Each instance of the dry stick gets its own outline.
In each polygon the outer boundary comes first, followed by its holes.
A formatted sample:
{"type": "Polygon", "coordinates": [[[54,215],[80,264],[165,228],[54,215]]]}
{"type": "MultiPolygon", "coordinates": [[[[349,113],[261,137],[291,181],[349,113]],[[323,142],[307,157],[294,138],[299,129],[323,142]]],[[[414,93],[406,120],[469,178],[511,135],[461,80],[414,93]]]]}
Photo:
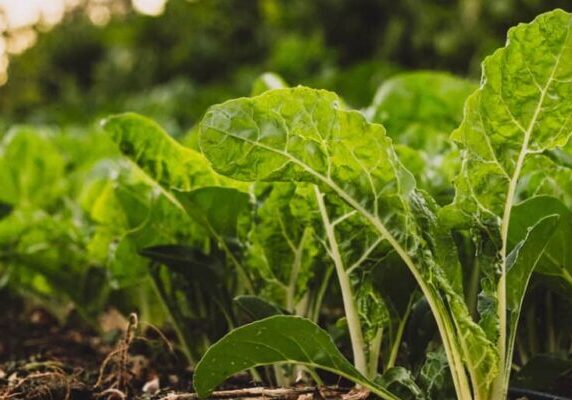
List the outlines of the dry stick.
{"type": "MultiPolygon", "coordinates": [[[[353,400],[364,399],[369,395],[369,391],[363,390],[353,390],[336,387],[304,387],[282,388],[271,388],[257,387],[255,388],[250,388],[221,391],[215,391],[207,398],[213,399],[259,398],[257,397],[276,399],[288,399],[295,398],[299,396],[311,394],[317,397],[328,398],[335,398],[347,400],[353,400]]],[[[198,395],[194,393],[179,394],[171,393],[158,400],[195,400],[199,399],[198,395]]]]}
{"type": "Polygon", "coordinates": [[[112,361],[114,357],[122,351],[122,348],[117,348],[107,355],[107,356],[102,363],[102,365],[100,366],[98,378],[94,386],[94,388],[98,388],[99,387],[103,384],[105,376],[105,371],[107,367],[108,364],[112,361]]]}
{"type": "Polygon", "coordinates": [[[135,313],[131,313],[129,317],[129,323],[127,329],[123,346],[123,350],[121,353],[121,358],[119,378],[118,384],[119,390],[123,390],[125,383],[125,377],[127,373],[128,363],[128,355],[129,347],[135,335],[135,332],[138,326],[138,318],[135,313]]]}
{"type": "MultiPolygon", "coordinates": [[[[105,376],[105,371],[108,365],[113,359],[115,356],[119,356],[119,369],[116,384],[113,384],[110,389],[117,390],[122,393],[125,385],[125,381],[124,377],[127,375],[128,361],[128,356],[129,348],[135,336],[135,332],[138,326],[138,319],[137,314],[133,313],[129,315],[128,324],[125,335],[124,340],[119,344],[117,348],[110,353],[103,361],[99,371],[98,379],[94,387],[96,388],[101,386],[106,381],[105,376]]],[[[109,391],[106,390],[99,395],[101,395],[109,391]]]]}

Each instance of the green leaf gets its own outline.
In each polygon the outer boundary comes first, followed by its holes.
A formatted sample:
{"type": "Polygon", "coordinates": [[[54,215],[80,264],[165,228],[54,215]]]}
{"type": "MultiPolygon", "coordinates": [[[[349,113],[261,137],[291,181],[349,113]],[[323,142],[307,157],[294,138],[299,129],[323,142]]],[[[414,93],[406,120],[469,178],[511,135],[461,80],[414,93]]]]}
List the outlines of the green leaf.
{"type": "Polygon", "coordinates": [[[561,9],[538,16],[531,24],[522,24],[510,30],[506,47],[497,51],[483,62],[483,85],[466,102],[464,119],[460,127],[451,136],[463,150],[463,169],[456,182],[457,193],[455,201],[467,213],[495,220],[506,217],[505,205],[513,206],[514,186],[518,181],[522,167],[529,154],[556,148],[565,145],[572,132],[572,120],[568,117],[572,111],[572,38],[570,32],[572,17],[561,9]]]}
{"type": "Polygon", "coordinates": [[[398,145],[396,149],[402,162],[415,176],[418,186],[432,194],[440,204],[449,204],[454,193],[451,182],[460,165],[455,147],[449,139],[450,133],[460,124],[463,114],[463,106],[466,99],[477,87],[476,83],[446,73],[429,71],[421,71],[399,74],[385,81],[378,89],[372,104],[365,112],[370,121],[383,124],[387,130],[389,136],[393,138],[398,145]]]}
{"type": "Polygon", "coordinates": [[[121,152],[129,158],[158,183],[167,188],[188,191],[199,187],[216,185],[220,183],[220,177],[213,173],[208,163],[200,153],[183,146],[170,136],[155,122],[150,119],[134,113],[126,113],[110,117],[103,121],[103,126],[117,144],[121,152]]]}
{"type": "MultiPolygon", "coordinates": [[[[151,188],[160,190],[161,197],[155,192],[155,196],[170,202],[173,209],[185,213],[204,228],[217,241],[219,246],[225,250],[239,271],[247,288],[251,291],[251,284],[248,277],[229,247],[227,239],[234,240],[240,215],[248,203],[248,194],[237,192],[233,187],[247,188],[239,183],[218,175],[214,172],[202,154],[194,150],[182,146],[161,129],[154,121],[133,113],[128,113],[111,117],[105,120],[103,124],[123,153],[142,169],[147,185],[151,188]],[[216,187],[223,184],[229,188],[216,187]]],[[[134,243],[124,242],[124,248],[118,247],[126,254],[132,252],[134,243]]],[[[185,230],[184,226],[174,222],[173,229],[165,230],[172,233],[174,229],[185,230]]],[[[138,231],[144,235],[153,233],[148,229],[138,231]]],[[[154,241],[144,243],[144,247],[160,243],[154,241]]],[[[177,214],[172,209],[170,214],[177,214]]]]}
{"type": "Polygon", "coordinates": [[[526,236],[522,241],[518,243],[509,255],[507,261],[508,266],[507,287],[507,306],[510,312],[508,344],[508,355],[505,368],[509,371],[512,363],[512,355],[519,317],[526,290],[535,267],[540,259],[554,232],[558,225],[559,215],[552,215],[544,218],[537,222],[534,226],[530,228],[526,236]]]}
{"type": "Polygon", "coordinates": [[[231,238],[235,238],[237,234],[238,225],[241,215],[249,210],[249,196],[248,194],[233,188],[217,187],[204,187],[188,192],[175,192],[175,196],[184,208],[188,215],[192,216],[196,221],[218,235],[224,237],[231,238]]]}
{"type": "Polygon", "coordinates": [[[542,154],[531,155],[525,164],[523,171],[523,178],[519,181],[518,190],[518,199],[523,200],[535,196],[545,195],[554,197],[558,199],[568,207],[572,207],[572,169],[558,164],[542,154]]]}
{"type": "Polygon", "coordinates": [[[417,384],[412,376],[411,372],[402,367],[394,367],[387,370],[380,378],[376,379],[376,382],[385,387],[394,389],[397,392],[405,392],[402,397],[407,398],[413,398],[417,400],[423,400],[427,398],[417,384]]]}
{"type": "Polygon", "coordinates": [[[557,277],[572,288],[572,249],[569,245],[569,241],[572,236],[572,212],[561,202],[555,198],[547,196],[536,196],[516,205],[512,210],[510,227],[509,228],[509,241],[513,246],[525,237],[528,232],[529,225],[533,221],[539,221],[543,218],[552,215],[559,215],[558,225],[554,232],[539,261],[535,271],[542,274],[549,275],[557,277]]]}
{"type": "Polygon", "coordinates": [[[23,127],[11,130],[0,143],[0,201],[17,207],[44,207],[64,194],[66,182],[64,178],[66,165],[64,157],[45,132],[23,127]]]}
{"type": "Polygon", "coordinates": [[[530,154],[546,151],[566,144],[572,132],[572,121],[569,117],[572,112],[572,56],[571,15],[559,9],[539,16],[532,23],[519,25],[509,30],[507,44],[484,61],[481,87],[466,100],[463,122],[451,137],[461,148],[462,168],[455,181],[455,203],[442,213],[457,227],[471,227],[478,231],[477,238],[485,238],[487,261],[482,263],[481,270],[484,276],[479,307],[481,323],[490,340],[496,341],[500,359],[499,372],[491,396],[504,396],[508,382],[507,356],[512,350],[507,348],[507,274],[508,234],[511,211],[516,199],[518,185],[530,154]]]}
{"type": "Polygon", "coordinates": [[[296,306],[304,295],[308,292],[311,281],[315,276],[322,258],[320,253],[323,253],[316,237],[312,212],[315,203],[312,192],[308,193],[308,187],[303,185],[298,186],[286,183],[278,183],[270,185],[255,185],[256,210],[253,217],[255,221],[248,235],[247,256],[246,266],[259,278],[260,294],[265,298],[272,301],[291,312],[295,312],[296,306]]]}
{"type": "Polygon", "coordinates": [[[280,363],[293,363],[326,370],[349,379],[363,386],[382,398],[396,400],[398,399],[384,388],[370,381],[363,376],[347,361],[334,344],[328,333],[310,321],[299,317],[282,315],[271,317],[243,326],[232,331],[219,341],[210,347],[197,366],[194,376],[194,387],[200,397],[205,398],[220,384],[227,378],[238,372],[258,366],[280,363]]]}
{"type": "Polygon", "coordinates": [[[450,377],[449,368],[445,354],[442,350],[432,351],[427,353],[426,359],[419,372],[418,380],[427,397],[432,398],[455,399],[454,390],[450,377]]]}
{"type": "Polygon", "coordinates": [[[372,104],[366,112],[369,120],[385,125],[389,135],[399,143],[435,155],[439,154],[449,146],[446,140],[451,131],[457,127],[462,120],[463,106],[466,99],[478,86],[474,83],[454,76],[447,73],[423,71],[400,74],[385,81],[378,89],[372,104]]]}

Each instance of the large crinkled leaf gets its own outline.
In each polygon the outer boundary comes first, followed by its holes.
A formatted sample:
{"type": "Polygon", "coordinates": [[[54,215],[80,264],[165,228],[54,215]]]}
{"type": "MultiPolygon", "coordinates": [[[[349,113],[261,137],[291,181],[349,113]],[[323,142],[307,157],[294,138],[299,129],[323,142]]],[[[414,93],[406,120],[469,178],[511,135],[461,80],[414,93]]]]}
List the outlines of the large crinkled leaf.
{"type": "MultiPolygon", "coordinates": [[[[215,173],[208,162],[201,153],[181,145],[166,133],[154,121],[133,113],[127,113],[111,117],[105,120],[103,124],[121,151],[133,161],[144,173],[148,186],[161,192],[154,195],[170,202],[172,208],[181,210],[194,221],[201,225],[227,254],[231,263],[235,264],[248,290],[252,290],[249,278],[230,248],[227,240],[236,240],[232,236],[236,231],[236,223],[248,200],[248,196],[232,188],[239,187],[246,190],[246,186],[215,173]]],[[[149,229],[139,230],[143,235],[152,234],[149,229]]],[[[145,244],[145,246],[159,244],[154,242],[145,244]]],[[[174,223],[170,225],[176,227],[180,224],[174,223]]]]}
{"type": "Polygon", "coordinates": [[[455,202],[466,212],[494,219],[503,217],[506,203],[512,201],[511,184],[516,184],[522,167],[527,155],[566,144],[572,131],[572,56],[571,15],[561,10],[557,10],[537,17],[532,23],[520,25],[510,30],[506,47],[497,51],[484,61],[482,87],[468,99],[465,108],[465,116],[462,124],[451,136],[463,149],[463,169],[456,182],[457,193],[455,202]]]}
{"type": "Polygon", "coordinates": [[[220,384],[227,378],[236,373],[258,366],[280,363],[295,363],[326,370],[349,379],[363,386],[382,398],[397,400],[399,399],[381,386],[369,380],[359,373],[345,358],[337,348],[328,333],[309,320],[298,317],[281,315],[271,317],[243,326],[232,331],[219,341],[210,347],[197,366],[194,375],[194,386],[200,398],[205,398],[220,384]]]}
{"type": "Polygon", "coordinates": [[[330,92],[299,87],[292,89],[273,90],[257,97],[234,100],[211,108],[201,122],[201,148],[218,172],[236,179],[251,181],[305,181],[315,183],[334,191],[345,200],[356,206],[374,219],[385,222],[395,235],[403,236],[408,235],[407,225],[411,217],[407,197],[413,193],[414,180],[399,162],[382,126],[368,123],[359,112],[339,110],[339,98],[330,92]]]}
{"type": "Polygon", "coordinates": [[[179,208],[174,206],[171,200],[155,187],[149,185],[147,177],[138,169],[134,169],[129,165],[111,165],[105,175],[92,178],[85,183],[83,192],[80,197],[80,204],[94,223],[94,231],[86,248],[91,258],[107,265],[115,283],[122,286],[134,284],[146,276],[148,262],[138,253],[146,247],[162,244],[178,242],[203,248],[208,237],[207,231],[191,219],[179,208]]]}
{"type": "Polygon", "coordinates": [[[158,183],[168,188],[185,191],[204,186],[212,186],[220,183],[221,177],[214,174],[208,163],[200,153],[183,146],[165,132],[157,123],[150,119],[134,113],[126,113],[107,118],[103,123],[105,130],[109,132],[112,138],[117,144],[121,152],[128,157],[158,183]]]}
{"type": "MultiPolygon", "coordinates": [[[[472,324],[458,288],[448,287],[447,292],[456,294],[455,307],[448,309],[443,298],[438,293],[441,283],[447,280],[433,277],[446,274],[431,256],[434,246],[427,243],[425,226],[435,218],[423,195],[415,191],[415,181],[398,159],[382,125],[368,123],[360,113],[341,109],[339,97],[329,92],[299,87],[269,91],[257,97],[233,100],[210,108],[201,124],[201,148],[218,172],[240,180],[311,182],[321,187],[327,196],[341,200],[376,232],[378,236],[397,252],[412,272],[430,304],[438,323],[450,361],[457,366],[451,369],[455,375],[454,379],[462,394],[467,396],[468,381],[461,363],[465,360],[471,360],[469,364],[480,371],[494,371],[490,364],[496,361],[492,347],[477,324],[472,324]],[[465,345],[461,347],[455,336],[464,338],[465,345]],[[456,328],[459,332],[458,336],[453,333],[456,328]]],[[[487,373],[485,380],[478,385],[485,387],[491,383],[487,373]]]]}

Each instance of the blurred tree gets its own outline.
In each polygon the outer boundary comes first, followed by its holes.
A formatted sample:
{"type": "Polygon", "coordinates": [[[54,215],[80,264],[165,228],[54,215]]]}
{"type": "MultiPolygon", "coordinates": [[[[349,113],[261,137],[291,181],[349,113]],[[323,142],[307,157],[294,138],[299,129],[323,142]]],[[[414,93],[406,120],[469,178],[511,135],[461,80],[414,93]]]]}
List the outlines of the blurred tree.
{"type": "Polygon", "coordinates": [[[128,0],[104,0],[121,5],[108,21],[95,19],[86,7],[74,8],[55,29],[41,35],[34,47],[12,60],[8,84],[0,88],[0,113],[6,121],[30,121],[54,123],[81,123],[110,113],[128,109],[143,112],[165,124],[176,134],[188,129],[210,104],[249,93],[251,83],[260,73],[270,70],[277,72],[290,84],[304,84],[336,90],[357,108],[369,103],[377,86],[388,76],[401,69],[440,69],[478,78],[480,60],[505,40],[506,29],[517,22],[530,20],[540,12],[568,5],[566,0],[405,0],[398,2],[387,0],[169,0],[161,17],[144,16],[130,11],[128,0]]]}

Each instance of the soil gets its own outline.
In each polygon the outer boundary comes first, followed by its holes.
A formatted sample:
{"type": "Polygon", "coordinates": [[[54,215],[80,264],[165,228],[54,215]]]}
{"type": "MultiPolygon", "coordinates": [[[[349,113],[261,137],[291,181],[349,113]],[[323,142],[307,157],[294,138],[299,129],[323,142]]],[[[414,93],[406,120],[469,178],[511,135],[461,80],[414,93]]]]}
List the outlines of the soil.
{"type": "MultiPolygon", "coordinates": [[[[105,334],[97,333],[72,316],[63,324],[43,309],[38,308],[25,312],[21,310],[5,310],[0,321],[0,400],[154,400],[198,400],[192,389],[192,372],[187,366],[184,355],[174,350],[174,334],[170,332],[160,332],[156,329],[134,329],[133,322],[117,317],[118,313],[110,313],[103,325],[121,325],[122,328],[109,328],[105,334]]],[[[260,387],[251,381],[248,374],[236,376],[227,381],[221,391],[213,393],[217,399],[244,398],[261,398],[310,400],[314,398],[327,399],[364,400],[368,393],[361,391],[351,391],[347,388],[317,388],[299,387],[283,389],[272,389],[260,387]]]]}
{"type": "Polygon", "coordinates": [[[113,329],[102,336],[79,323],[68,322],[62,325],[48,313],[40,308],[26,313],[17,315],[7,311],[0,323],[0,400],[15,399],[67,399],[71,400],[106,399],[151,399],[164,397],[163,386],[171,391],[192,392],[191,372],[186,368],[183,356],[173,350],[169,333],[160,333],[148,328],[142,336],[134,332],[126,352],[126,329],[113,329]]]}
{"type": "MultiPolygon", "coordinates": [[[[170,332],[160,332],[156,329],[135,329],[135,322],[117,318],[117,314],[109,313],[107,325],[123,327],[107,328],[106,334],[97,333],[80,322],[78,318],[67,318],[64,325],[42,308],[37,308],[27,312],[17,309],[4,310],[0,319],[0,400],[93,400],[198,400],[192,389],[192,372],[187,366],[184,356],[173,349],[174,334],[170,332]]],[[[336,387],[324,388],[299,387],[283,389],[270,389],[258,387],[245,374],[234,377],[225,384],[223,391],[215,393],[217,399],[244,398],[305,400],[318,399],[365,400],[368,396],[367,392],[336,387]]],[[[548,398],[532,392],[524,393],[511,393],[513,399],[544,400],[548,398]]],[[[563,397],[547,397],[559,399],[563,397]]]]}

